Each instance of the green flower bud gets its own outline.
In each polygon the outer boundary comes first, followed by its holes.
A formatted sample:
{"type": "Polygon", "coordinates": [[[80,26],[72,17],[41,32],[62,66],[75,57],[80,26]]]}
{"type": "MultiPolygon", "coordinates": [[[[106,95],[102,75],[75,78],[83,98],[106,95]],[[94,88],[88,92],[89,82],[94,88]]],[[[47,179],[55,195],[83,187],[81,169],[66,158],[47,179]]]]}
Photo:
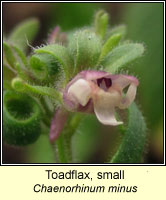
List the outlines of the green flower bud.
{"type": "Polygon", "coordinates": [[[100,38],[94,33],[88,30],[81,30],[83,31],[78,31],[70,38],[69,45],[68,49],[74,59],[75,71],[77,71],[92,68],[97,66],[101,50],[102,46],[102,44],[100,38]]]}

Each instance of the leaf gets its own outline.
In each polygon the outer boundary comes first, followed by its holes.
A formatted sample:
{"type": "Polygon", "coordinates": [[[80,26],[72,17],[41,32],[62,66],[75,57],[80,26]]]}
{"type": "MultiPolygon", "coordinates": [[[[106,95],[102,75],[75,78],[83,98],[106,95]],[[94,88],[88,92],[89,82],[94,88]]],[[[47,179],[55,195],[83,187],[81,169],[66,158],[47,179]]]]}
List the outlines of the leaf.
{"type": "Polygon", "coordinates": [[[5,55],[7,61],[10,66],[14,68],[15,66],[16,59],[15,58],[11,48],[6,42],[3,42],[3,48],[5,55]]]}
{"type": "Polygon", "coordinates": [[[19,92],[28,93],[30,93],[39,95],[46,96],[53,98],[61,103],[62,101],[61,96],[59,92],[53,88],[48,87],[44,86],[33,86],[27,83],[20,78],[15,78],[13,79],[11,84],[14,89],[19,92]]]}
{"type": "Polygon", "coordinates": [[[108,14],[103,10],[101,10],[97,12],[95,18],[95,31],[97,35],[101,36],[102,40],[105,36],[106,30],[107,30],[108,20],[108,14]]]}
{"type": "Polygon", "coordinates": [[[147,128],[146,127],[145,121],[142,115],[142,114],[135,103],[132,103],[130,107],[129,108],[129,113],[128,126],[126,131],[122,142],[118,150],[110,162],[111,163],[140,163],[144,150],[146,139],[147,134],[146,133],[147,128]]]}
{"type": "Polygon", "coordinates": [[[28,64],[26,56],[23,51],[16,46],[17,45],[12,44],[12,46],[17,55],[20,59],[21,61],[24,65],[26,68],[28,65],[28,64]]]}
{"type": "Polygon", "coordinates": [[[105,43],[101,51],[100,58],[99,60],[101,60],[115,47],[119,42],[122,36],[121,34],[115,34],[111,36],[110,37],[105,43]]]}
{"type": "Polygon", "coordinates": [[[87,30],[82,30],[84,31],[80,31],[76,32],[70,40],[69,43],[69,51],[74,59],[75,67],[75,71],[83,70],[84,69],[91,68],[96,66],[98,61],[101,49],[101,43],[100,38],[97,37],[94,33],[87,30]]]}
{"type": "Polygon", "coordinates": [[[120,25],[113,27],[107,34],[107,38],[108,38],[113,35],[116,34],[121,34],[123,39],[124,36],[125,38],[126,32],[127,30],[125,25],[120,25]]]}
{"type": "Polygon", "coordinates": [[[19,63],[16,63],[16,65],[17,75],[24,80],[28,81],[27,80],[29,81],[29,77],[26,72],[22,69],[19,63]]]}
{"type": "Polygon", "coordinates": [[[56,61],[61,67],[64,71],[66,78],[69,79],[70,74],[72,71],[72,59],[71,59],[67,49],[66,48],[66,47],[56,44],[51,44],[53,45],[48,45],[38,49],[35,49],[35,53],[44,54],[42,53],[47,54],[49,54],[54,57],[56,61]]]}
{"type": "Polygon", "coordinates": [[[141,44],[133,43],[129,43],[131,44],[124,44],[117,47],[112,50],[105,58],[102,63],[106,71],[112,73],[125,66],[136,59],[136,58],[141,57],[144,51],[144,46],[141,44]]]}
{"type": "Polygon", "coordinates": [[[42,80],[48,79],[52,76],[56,75],[59,70],[59,66],[60,67],[53,56],[49,54],[41,53],[43,54],[37,54],[33,55],[30,59],[30,65],[36,78],[42,80]]]}
{"type": "Polygon", "coordinates": [[[54,88],[52,88],[44,86],[36,86],[26,85],[26,89],[33,93],[36,93],[37,94],[51,97],[57,100],[61,100],[60,97],[59,91],[58,93],[54,88]]]}
{"type": "Polygon", "coordinates": [[[2,72],[3,76],[3,83],[5,80],[10,83],[11,79],[15,77],[16,74],[11,70],[12,69],[8,67],[10,66],[7,66],[4,62],[3,67],[3,74],[2,72]]]}
{"type": "Polygon", "coordinates": [[[18,47],[22,50],[26,50],[27,44],[27,39],[28,41],[28,42],[32,42],[34,39],[39,29],[39,21],[37,19],[33,18],[27,20],[22,22],[16,26],[14,30],[13,30],[9,36],[9,40],[15,44],[18,47]]]}
{"type": "Polygon", "coordinates": [[[36,100],[29,96],[25,94],[18,93],[14,91],[5,91],[5,92],[3,96],[3,140],[7,143],[11,145],[22,146],[34,143],[39,137],[41,132],[41,127],[40,123],[43,115],[40,113],[42,113],[39,105],[36,100]]]}

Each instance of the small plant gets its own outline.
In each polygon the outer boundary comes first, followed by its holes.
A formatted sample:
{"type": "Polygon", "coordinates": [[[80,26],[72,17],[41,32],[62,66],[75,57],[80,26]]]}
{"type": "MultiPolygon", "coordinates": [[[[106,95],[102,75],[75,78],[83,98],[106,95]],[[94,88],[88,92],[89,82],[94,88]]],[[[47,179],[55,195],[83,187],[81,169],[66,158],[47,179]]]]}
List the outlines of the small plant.
{"type": "Polygon", "coordinates": [[[143,117],[137,105],[133,102],[136,96],[136,92],[139,82],[136,77],[120,72],[125,66],[144,54],[144,45],[125,40],[126,28],[123,24],[112,28],[108,25],[109,17],[105,11],[101,10],[96,13],[94,22],[92,26],[83,28],[79,30],[67,32],[68,33],[61,32],[60,27],[56,26],[49,36],[46,44],[36,48],[32,48],[32,52],[28,55],[26,55],[28,44],[32,42],[39,28],[39,22],[35,19],[30,19],[17,26],[7,38],[4,38],[3,47],[3,85],[4,89],[3,102],[3,139],[7,144],[21,146],[33,143],[38,139],[43,129],[47,132],[51,144],[56,155],[56,162],[65,163],[69,163],[73,162],[72,146],[72,137],[75,132],[79,130],[80,125],[86,116],[95,114],[99,122],[107,126],[117,126],[122,134],[123,138],[114,156],[108,158],[105,162],[114,163],[137,163],[141,162],[143,152],[146,138],[146,125],[143,117]],[[122,119],[121,113],[128,109],[125,113],[126,118],[122,119]]]}

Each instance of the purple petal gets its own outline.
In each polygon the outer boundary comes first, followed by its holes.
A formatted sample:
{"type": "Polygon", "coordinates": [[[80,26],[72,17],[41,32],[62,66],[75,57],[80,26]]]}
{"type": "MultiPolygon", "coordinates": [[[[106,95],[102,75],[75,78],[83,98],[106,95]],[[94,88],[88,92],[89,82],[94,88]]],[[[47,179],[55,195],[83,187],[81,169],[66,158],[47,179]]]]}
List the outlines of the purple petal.
{"type": "Polygon", "coordinates": [[[67,91],[68,89],[73,83],[79,79],[92,80],[96,80],[101,78],[106,77],[110,75],[109,73],[103,71],[87,70],[86,71],[82,71],[75,76],[68,84],[66,87],[67,91]]]}
{"type": "Polygon", "coordinates": [[[104,71],[100,71],[90,70],[85,70],[87,71],[83,71],[79,73],[81,77],[87,80],[95,80],[109,76],[110,74],[104,71]]]}
{"type": "Polygon", "coordinates": [[[110,77],[112,81],[113,85],[117,85],[119,87],[123,89],[124,88],[130,84],[132,83],[136,85],[137,87],[139,83],[139,82],[137,78],[136,77],[127,75],[120,74],[118,75],[110,75],[110,77]]]}
{"type": "Polygon", "coordinates": [[[62,108],[58,108],[52,120],[50,130],[50,141],[51,143],[56,141],[56,140],[60,134],[64,127],[68,117],[68,112],[62,108]]]}
{"type": "Polygon", "coordinates": [[[60,32],[60,27],[58,26],[56,26],[51,33],[48,38],[48,43],[50,44],[55,43],[58,36],[60,32]]]}

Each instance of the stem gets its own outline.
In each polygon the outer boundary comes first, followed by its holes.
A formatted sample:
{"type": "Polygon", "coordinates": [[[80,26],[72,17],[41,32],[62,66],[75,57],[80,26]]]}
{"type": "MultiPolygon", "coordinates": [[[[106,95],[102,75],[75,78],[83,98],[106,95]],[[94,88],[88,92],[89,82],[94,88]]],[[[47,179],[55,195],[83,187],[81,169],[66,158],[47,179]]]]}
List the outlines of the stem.
{"type": "Polygon", "coordinates": [[[67,155],[68,162],[71,163],[73,159],[72,158],[72,148],[71,141],[72,137],[76,130],[79,124],[83,117],[82,114],[79,113],[75,114],[74,113],[74,117],[73,115],[68,123],[69,124],[64,132],[64,147],[66,148],[64,148],[67,155]]]}
{"type": "Polygon", "coordinates": [[[53,116],[53,112],[51,112],[51,110],[49,108],[48,103],[47,105],[46,101],[44,97],[42,97],[41,96],[40,101],[47,115],[49,115],[51,118],[53,116]]]}
{"type": "Polygon", "coordinates": [[[59,163],[58,155],[57,150],[57,145],[54,143],[51,144],[52,150],[54,152],[55,160],[56,163],[59,163]]]}
{"type": "Polygon", "coordinates": [[[59,124],[57,123],[62,123],[66,124],[66,125],[62,131],[61,131],[60,135],[56,141],[56,147],[57,151],[55,152],[54,153],[57,158],[57,154],[58,156],[58,161],[61,163],[71,163],[72,161],[72,150],[71,141],[72,137],[82,118],[82,114],[78,113],[73,115],[74,114],[71,114],[68,120],[65,119],[61,116],[60,116],[62,113],[58,112],[60,113],[56,113],[57,116],[56,116],[59,121],[56,120],[56,117],[54,123],[59,124]],[[62,117],[63,121],[61,121],[61,117],[62,117]],[[59,117],[58,114],[59,114],[60,114],[59,117]]]}
{"type": "Polygon", "coordinates": [[[56,142],[58,153],[58,158],[60,163],[68,163],[68,161],[66,157],[67,156],[65,151],[64,144],[64,136],[62,133],[56,142]]]}

